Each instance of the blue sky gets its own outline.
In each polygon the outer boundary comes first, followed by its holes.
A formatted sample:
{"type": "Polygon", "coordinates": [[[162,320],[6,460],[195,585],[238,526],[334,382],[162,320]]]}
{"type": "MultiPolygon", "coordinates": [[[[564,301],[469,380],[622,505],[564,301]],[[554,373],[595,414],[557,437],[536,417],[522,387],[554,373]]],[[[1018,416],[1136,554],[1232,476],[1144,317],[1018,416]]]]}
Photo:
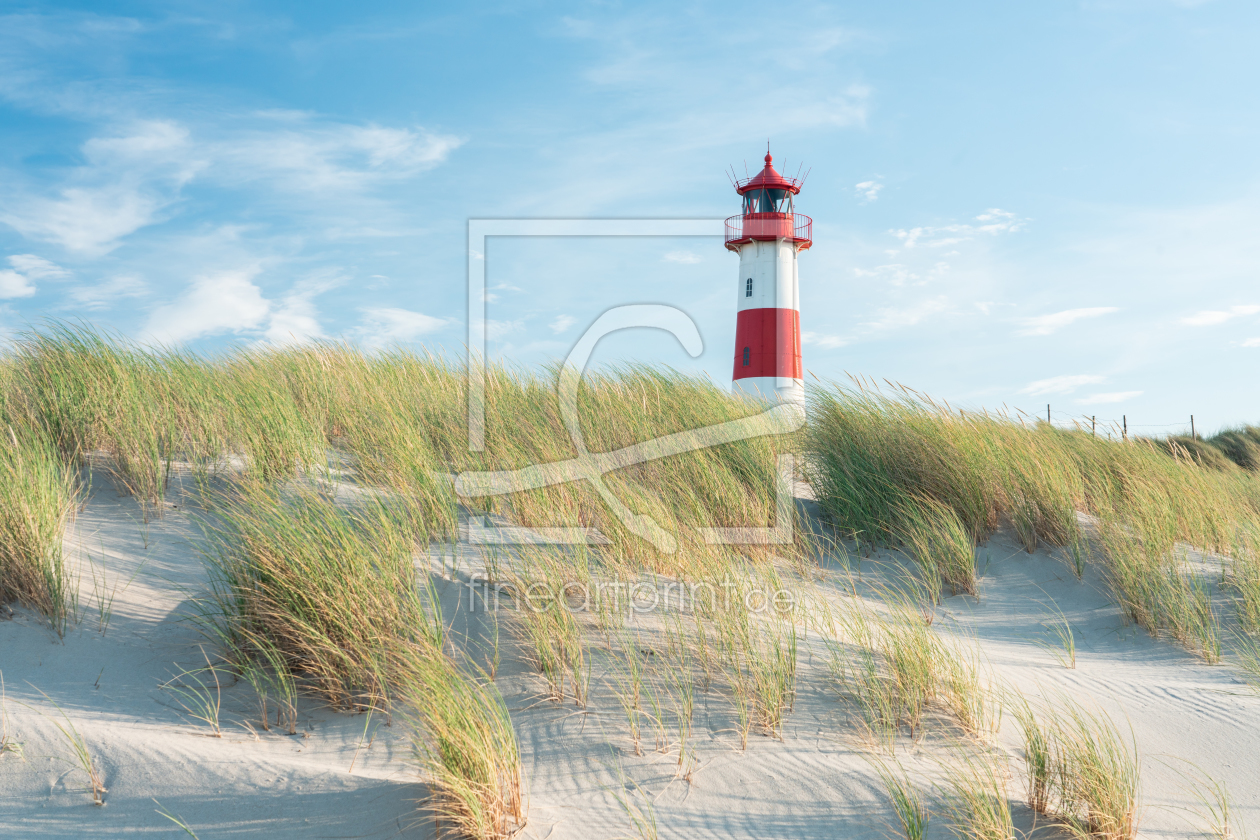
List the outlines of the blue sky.
{"type": "MultiPolygon", "coordinates": [[[[815,218],[814,248],[800,257],[805,368],[824,380],[854,373],[901,382],[964,407],[1015,405],[1029,412],[1128,420],[1142,432],[1178,431],[1192,412],[1201,430],[1260,419],[1260,287],[1260,3],[1120,0],[1114,2],[829,4],[649,3],[506,3],[469,6],[404,3],[0,3],[0,334],[10,336],[44,318],[83,318],[138,338],[200,349],[342,337],[374,348],[394,341],[463,353],[468,218],[730,216],[739,206],[722,169],[754,167],[769,137],[777,161],[812,169],[796,209],[815,218]]],[[[600,344],[597,360],[661,362],[729,381],[737,262],[718,239],[492,239],[486,257],[493,354],[531,365],[562,356],[602,310],[622,303],[671,303],[693,315],[706,344],[696,360],[658,332],[622,332],[600,344]]]]}

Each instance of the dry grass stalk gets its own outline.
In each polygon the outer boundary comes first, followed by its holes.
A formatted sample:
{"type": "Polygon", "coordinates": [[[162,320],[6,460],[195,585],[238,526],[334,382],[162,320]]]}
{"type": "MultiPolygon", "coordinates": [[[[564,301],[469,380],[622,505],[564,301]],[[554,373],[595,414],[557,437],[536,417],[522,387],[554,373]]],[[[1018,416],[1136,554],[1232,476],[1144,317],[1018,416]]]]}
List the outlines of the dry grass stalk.
{"type": "Polygon", "coordinates": [[[1102,713],[1089,713],[1074,702],[1064,701],[1062,711],[1048,710],[1036,712],[1027,701],[1021,700],[1014,709],[1024,731],[1029,803],[1036,812],[1054,817],[1079,837],[1106,840],[1132,840],[1137,836],[1138,822],[1139,761],[1135,744],[1124,742],[1109,717],[1102,713]]]}
{"type": "Polygon", "coordinates": [[[897,818],[902,834],[909,840],[924,840],[930,823],[930,812],[920,791],[910,779],[904,768],[899,762],[895,763],[895,770],[881,761],[872,762],[884,785],[897,818]]]}
{"type": "Polygon", "coordinates": [[[219,719],[222,702],[222,688],[217,670],[209,659],[208,655],[201,649],[206,662],[206,668],[193,671],[185,670],[159,687],[169,691],[176,697],[177,701],[189,716],[206,724],[210,727],[214,737],[222,737],[219,719]],[[213,689],[199,676],[207,672],[213,680],[213,689]],[[189,682],[179,683],[175,681],[185,679],[189,682]]]}
{"type": "Polygon", "coordinates": [[[104,776],[85,740],[63,709],[45,693],[41,691],[46,700],[56,708],[62,720],[46,715],[57,728],[71,749],[71,762],[84,772],[88,780],[90,793],[94,805],[101,806],[105,804],[104,795],[108,790],[104,783],[104,776]]]}
{"type": "Polygon", "coordinates": [[[8,714],[3,672],[0,672],[0,759],[7,754],[11,753],[20,758],[24,757],[23,743],[17,740],[10,728],[10,720],[8,714]]]}
{"type": "Polygon", "coordinates": [[[476,840],[505,840],[525,825],[525,808],[521,782],[519,749],[506,706],[490,679],[470,662],[457,663],[442,655],[417,647],[403,658],[405,675],[401,678],[402,689],[416,722],[413,739],[416,756],[435,783],[432,805],[443,823],[476,840]]]}
{"type": "Polygon", "coordinates": [[[952,829],[957,836],[966,840],[1015,840],[1016,836],[1007,793],[1007,772],[1004,762],[989,754],[975,755],[960,753],[957,760],[946,768],[949,774],[945,791],[952,829]]]}
{"type": "Polygon", "coordinates": [[[918,619],[908,599],[894,601],[888,617],[855,605],[842,622],[847,636],[846,643],[830,642],[832,670],[847,696],[856,706],[863,734],[872,743],[891,753],[901,727],[907,727],[912,738],[920,736],[925,714],[932,707],[950,715],[969,737],[982,741],[993,737],[1001,721],[1002,705],[980,663],[978,655],[943,641],[931,628],[918,619]]]}

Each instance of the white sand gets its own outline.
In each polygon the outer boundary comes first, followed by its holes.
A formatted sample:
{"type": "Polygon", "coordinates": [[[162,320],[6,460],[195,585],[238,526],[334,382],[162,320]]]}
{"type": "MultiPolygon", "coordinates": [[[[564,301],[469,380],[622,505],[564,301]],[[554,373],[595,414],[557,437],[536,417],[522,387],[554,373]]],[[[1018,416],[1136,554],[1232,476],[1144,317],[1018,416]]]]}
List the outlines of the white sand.
{"type": "MultiPolygon", "coordinates": [[[[425,791],[410,763],[406,728],[302,703],[298,736],[249,731],[242,723],[257,720],[252,690],[244,683],[224,689],[224,738],[208,737],[208,727],[188,719],[159,684],[201,661],[199,634],[187,621],[187,599],[204,584],[196,529],[180,508],[144,528],[134,501],[117,495],[98,475],[93,496],[66,541],[80,567],[81,622],[60,642],[40,619],[22,610],[0,625],[0,669],[6,682],[10,728],[25,747],[25,762],[10,754],[0,758],[0,837],[187,836],[155,811],[159,806],[186,821],[202,840],[253,835],[272,838],[432,836],[432,825],[416,808],[425,791]],[[60,706],[86,740],[104,771],[108,805],[95,808],[52,720],[58,713],[41,691],[60,706]],[[108,629],[101,634],[88,558],[118,592],[108,629]]],[[[651,799],[661,836],[683,838],[889,837],[891,812],[833,687],[817,639],[801,646],[799,696],[781,741],[756,735],[739,751],[729,701],[716,691],[697,693],[694,739],[700,766],[690,782],[675,778],[676,755],[652,752],[649,734],[644,757],[632,755],[624,715],[603,680],[605,665],[597,660],[590,711],[542,700],[543,683],[504,636],[504,660],[498,679],[520,734],[530,809],[525,837],[587,840],[633,836],[629,820],[614,797],[633,779],[651,799]]],[[[1040,553],[1028,556],[1001,533],[980,554],[987,559],[979,598],[948,598],[937,626],[975,636],[999,677],[1027,695],[1063,693],[1100,706],[1135,735],[1143,760],[1144,837],[1195,836],[1194,799],[1183,790],[1179,760],[1191,761],[1229,785],[1239,822],[1260,833],[1260,701],[1230,665],[1208,666],[1173,644],[1155,639],[1124,621],[1093,570],[1079,583],[1062,561],[1040,553]],[[1052,616],[1051,602],[1064,612],[1078,635],[1078,666],[1068,671],[1035,642],[1050,640],[1041,623],[1052,616]]],[[[930,733],[919,745],[898,744],[901,760],[928,779],[949,750],[944,738],[930,733]]],[[[452,615],[455,632],[477,632],[485,616],[452,615]]],[[[451,609],[464,590],[459,581],[442,583],[445,605],[451,609]]],[[[459,578],[481,565],[473,550],[463,545],[459,578]]],[[[1007,719],[1001,743],[1016,757],[1017,727],[1007,719]]],[[[1022,769],[1015,759],[1012,799],[1022,796],[1022,769]]],[[[936,820],[931,836],[948,837],[944,819],[936,820]]],[[[864,575],[874,575],[879,556],[863,562],[864,575]]],[[[1030,828],[1027,810],[1017,806],[1017,823],[1030,828]]]]}

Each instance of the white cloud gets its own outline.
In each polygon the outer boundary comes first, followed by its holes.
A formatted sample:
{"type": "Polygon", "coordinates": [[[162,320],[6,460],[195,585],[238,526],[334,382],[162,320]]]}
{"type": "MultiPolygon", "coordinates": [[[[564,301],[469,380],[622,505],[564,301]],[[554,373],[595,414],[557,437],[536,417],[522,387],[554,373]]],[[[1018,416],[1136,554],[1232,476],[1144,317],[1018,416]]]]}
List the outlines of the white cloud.
{"type": "Polygon", "coordinates": [[[1250,338],[1242,341],[1242,346],[1249,348],[1256,347],[1260,347],[1260,338],[1250,338]]]}
{"type": "Polygon", "coordinates": [[[288,346],[306,343],[326,338],[319,320],[314,298],[319,295],[342,284],[346,278],[336,271],[329,271],[308,277],[295,283],[273,310],[263,337],[264,342],[277,346],[288,346]]]}
{"type": "Polygon", "coordinates": [[[1144,391],[1128,391],[1101,393],[1078,399],[1073,402],[1082,405],[1109,404],[1123,402],[1141,395],[1144,391]]]}
{"type": "MultiPolygon", "coordinates": [[[[213,144],[209,150],[215,159],[217,176],[232,180],[248,178],[272,178],[281,180],[287,188],[304,191],[356,190],[378,182],[407,178],[442,163],[464,140],[453,136],[434,134],[422,129],[396,129],[372,125],[320,124],[303,116],[295,128],[289,119],[281,129],[269,126],[230,134],[213,144]]],[[[474,252],[475,259],[483,256],[474,252]]]]}
{"type": "Polygon", "coordinates": [[[186,291],[173,302],[159,307],[152,312],[143,333],[158,343],[178,343],[196,338],[230,331],[238,333],[261,328],[271,311],[271,305],[252,281],[261,269],[257,265],[249,268],[225,271],[196,277],[186,291]]]}
{"type": "Polygon", "coordinates": [[[561,334],[568,330],[575,322],[574,318],[566,314],[562,314],[553,320],[548,326],[556,334],[561,334]]]}
{"type": "Polygon", "coordinates": [[[499,340],[507,336],[520,331],[524,330],[524,322],[520,320],[508,321],[500,321],[489,319],[486,322],[486,338],[490,340],[499,340]]]}
{"type": "Polygon", "coordinates": [[[876,320],[864,323],[863,327],[871,333],[917,325],[932,315],[947,311],[950,307],[946,298],[941,296],[919,302],[909,306],[884,308],[879,310],[876,320]]]}
{"type": "Polygon", "coordinates": [[[28,238],[55,242],[72,251],[95,255],[110,251],[120,239],[141,228],[161,220],[162,212],[177,200],[179,191],[206,164],[195,156],[188,129],[167,121],[148,121],[134,124],[129,132],[118,136],[90,138],[81,148],[87,164],[69,172],[66,183],[52,197],[23,193],[6,196],[6,210],[0,213],[0,220],[28,238]]]}
{"type": "Polygon", "coordinates": [[[893,287],[904,285],[907,281],[920,279],[920,275],[911,271],[908,267],[902,264],[896,263],[877,266],[873,269],[854,268],[854,276],[859,277],[872,277],[887,278],[893,287]]]}
{"type": "Polygon", "coordinates": [[[1212,326],[1224,323],[1235,318],[1260,313],[1260,306],[1254,305],[1236,305],[1225,311],[1215,311],[1211,310],[1201,311],[1192,316],[1181,319],[1182,323],[1192,326],[1212,326]]]}
{"type": "Polygon", "coordinates": [[[1029,336],[1049,335],[1062,328],[1076,321],[1081,319],[1098,317],[1119,311],[1117,307],[1092,307],[1067,310],[1055,313],[1023,319],[1019,321],[1024,327],[1016,335],[1029,336]]]}
{"type": "Polygon", "coordinates": [[[309,296],[299,295],[291,295],[286,297],[272,314],[264,334],[264,339],[266,343],[278,346],[286,346],[302,344],[324,338],[325,336],[317,316],[317,310],[313,301],[309,296]]]}
{"type": "Polygon", "coordinates": [[[977,216],[975,220],[986,223],[976,228],[981,232],[991,233],[1008,232],[1015,232],[1021,229],[1027,220],[1021,219],[1014,213],[996,208],[992,208],[977,216]]]}
{"type": "Polygon", "coordinates": [[[11,255],[7,260],[14,269],[32,280],[57,280],[66,278],[70,276],[70,272],[62,267],[48,260],[32,254],[11,255]]]}
{"type": "Polygon", "coordinates": [[[279,124],[274,114],[253,114],[248,129],[227,119],[194,137],[188,128],[175,122],[154,120],[135,123],[119,135],[90,138],[81,148],[86,164],[70,171],[59,185],[42,190],[0,189],[0,220],[30,239],[50,241],[76,252],[97,256],[113,249],[125,237],[142,228],[164,221],[180,198],[181,189],[195,177],[252,186],[265,179],[296,193],[357,191],[375,184],[407,178],[440,164],[463,140],[418,129],[320,122],[308,115],[287,115],[279,124]]]}
{"type": "Polygon", "coordinates": [[[450,323],[449,319],[433,317],[422,313],[394,307],[362,308],[363,321],[353,332],[364,345],[377,348],[396,342],[409,342],[442,329],[450,323]]]}
{"type": "Polygon", "coordinates": [[[914,249],[922,238],[932,247],[943,247],[969,240],[976,234],[994,235],[1021,231],[1027,221],[1008,211],[993,208],[975,217],[975,221],[984,223],[979,225],[965,224],[955,224],[940,226],[924,226],[905,229],[894,229],[889,232],[899,239],[906,249],[914,249]]]}
{"type": "Polygon", "coordinates": [[[110,250],[119,239],[154,222],[158,213],[168,203],[153,194],[144,194],[131,185],[112,185],[94,189],[69,188],[62,190],[58,199],[33,198],[24,202],[17,215],[4,214],[0,219],[27,237],[55,242],[70,250],[96,255],[110,250]]]}
{"type": "Polygon", "coordinates": [[[854,185],[855,194],[865,203],[873,202],[877,200],[879,192],[883,189],[883,184],[876,180],[868,180],[854,185]]]}
{"type": "Polygon", "coordinates": [[[1106,377],[1095,375],[1062,375],[1033,382],[1021,389],[1020,393],[1035,396],[1058,394],[1068,394],[1085,385],[1103,383],[1106,377]]]}
{"type": "Polygon", "coordinates": [[[691,252],[678,250],[679,251],[672,251],[664,255],[663,260],[683,264],[696,264],[702,261],[701,256],[691,252]]]}
{"type": "Polygon", "coordinates": [[[801,333],[801,340],[803,345],[812,345],[824,349],[832,349],[844,346],[849,344],[852,340],[836,335],[829,335],[805,331],[801,333]]]}
{"type": "Polygon", "coordinates": [[[27,277],[13,270],[5,269],[0,271],[0,299],[9,299],[33,296],[37,290],[29,281],[27,277]]]}
{"type": "Polygon", "coordinates": [[[907,230],[903,229],[897,229],[890,232],[903,242],[901,243],[907,248],[914,248],[919,237],[927,230],[932,230],[920,227],[907,230]]]}
{"type": "Polygon", "coordinates": [[[77,286],[70,289],[67,295],[68,299],[80,307],[91,310],[96,310],[109,308],[123,299],[139,297],[148,294],[148,287],[141,278],[131,275],[121,275],[99,284],[88,286],[77,286]]]}

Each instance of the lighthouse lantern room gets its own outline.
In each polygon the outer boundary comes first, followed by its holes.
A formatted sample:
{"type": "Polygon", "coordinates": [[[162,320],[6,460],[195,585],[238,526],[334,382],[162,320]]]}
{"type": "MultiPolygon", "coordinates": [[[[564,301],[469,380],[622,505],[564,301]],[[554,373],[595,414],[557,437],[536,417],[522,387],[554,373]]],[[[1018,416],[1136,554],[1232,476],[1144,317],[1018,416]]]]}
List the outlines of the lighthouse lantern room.
{"type": "Polygon", "coordinates": [[[764,169],[754,177],[735,181],[735,189],[742,199],[742,213],[726,220],[725,246],[740,255],[733,381],[732,392],[778,402],[804,404],[799,315],[798,254],[812,245],[812,219],[794,212],[794,197],[799,194],[803,181],[781,175],[772,165],[772,157],[767,151],[764,169]]]}

